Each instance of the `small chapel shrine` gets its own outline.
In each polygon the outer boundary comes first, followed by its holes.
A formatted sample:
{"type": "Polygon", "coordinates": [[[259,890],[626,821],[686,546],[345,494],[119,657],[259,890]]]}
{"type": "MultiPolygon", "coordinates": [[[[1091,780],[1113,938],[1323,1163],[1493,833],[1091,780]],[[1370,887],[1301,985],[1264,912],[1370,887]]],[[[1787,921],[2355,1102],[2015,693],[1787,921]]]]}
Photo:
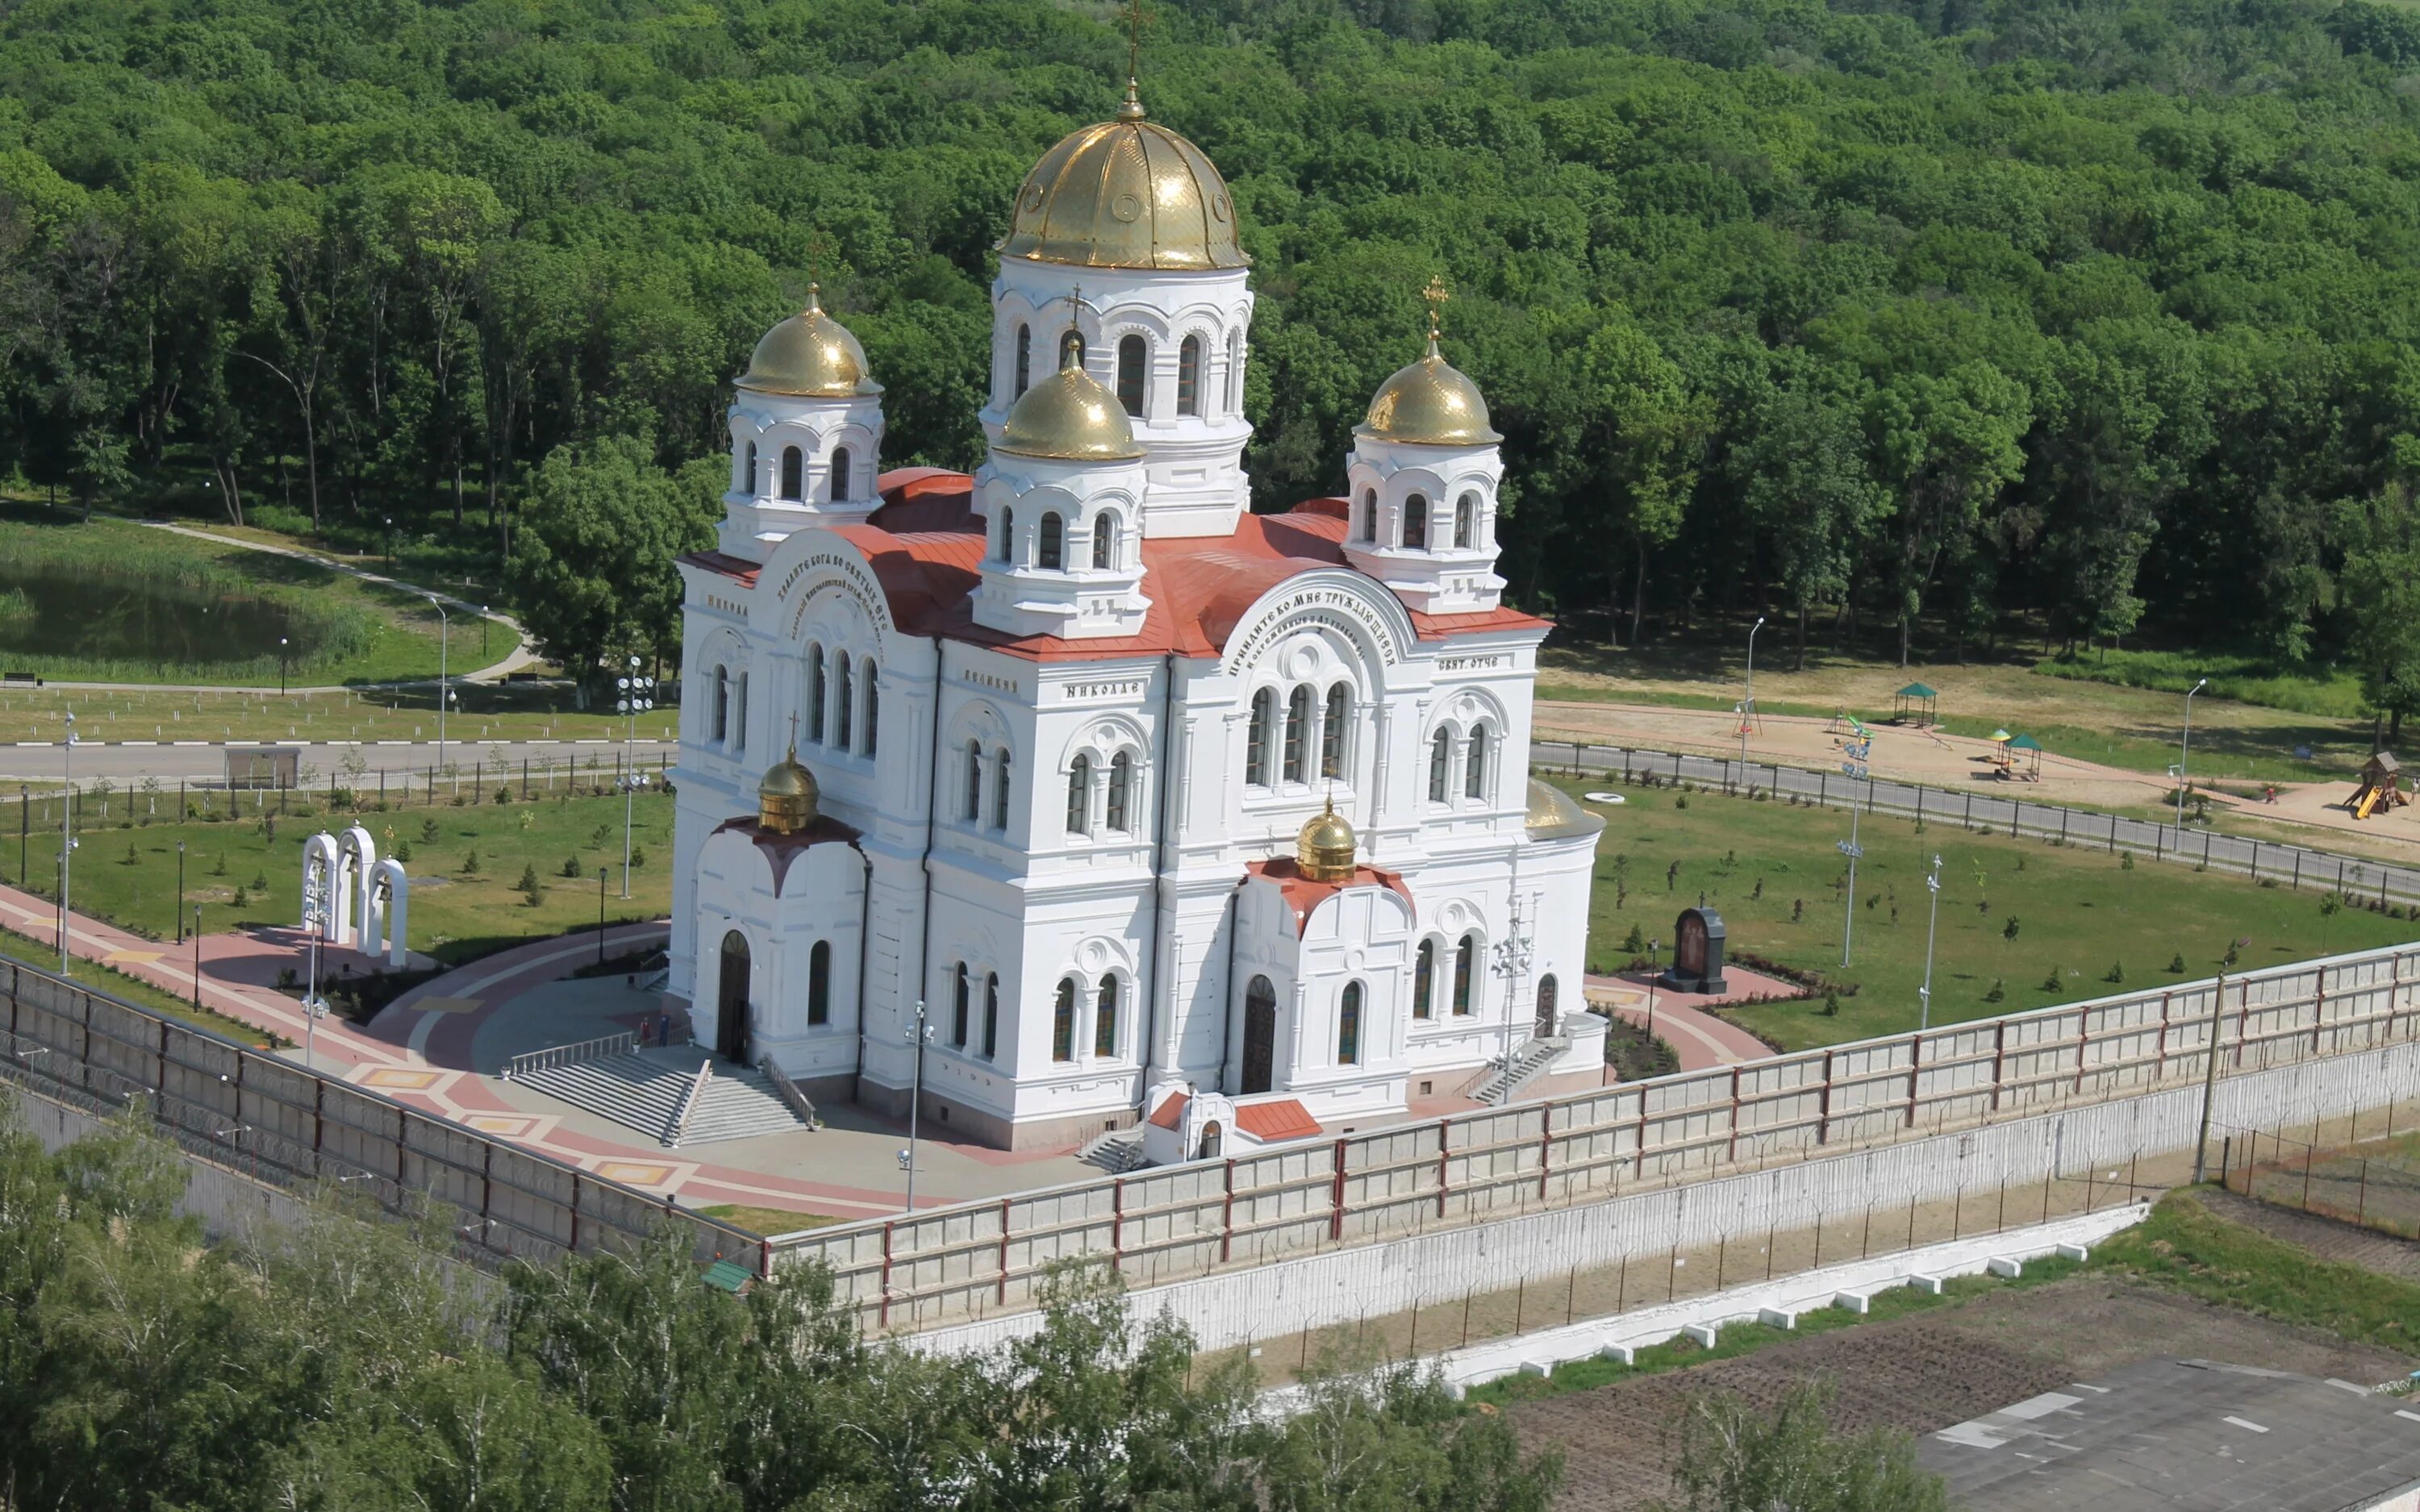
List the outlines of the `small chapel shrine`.
{"type": "Polygon", "coordinates": [[[1223,1120],[1295,1137],[1458,1092],[1508,1057],[1550,1072],[1600,1065],[1603,1026],[1580,1010],[1596,819],[1528,775],[1536,651],[1549,625],[1499,602],[1497,434],[1479,389],[1444,359],[1438,323],[1373,396],[1342,462],[1346,493],[1255,515],[1243,465],[1251,289],[1228,188],[1194,144],[1149,119],[1133,85],[1116,116],[1058,143],[1022,182],[994,286],[985,459],[974,473],[878,469],[884,392],[857,340],[814,297],[762,337],[730,405],[731,481],[717,547],[688,556],[671,976],[699,1042],[750,1066],[769,1059],[811,1096],[905,1112],[922,1011],[923,1118],[1001,1148],[1053,1148],[1152,1119],[1191,1131],[1181,1159],[1217,1152],[1223,1120]]]}

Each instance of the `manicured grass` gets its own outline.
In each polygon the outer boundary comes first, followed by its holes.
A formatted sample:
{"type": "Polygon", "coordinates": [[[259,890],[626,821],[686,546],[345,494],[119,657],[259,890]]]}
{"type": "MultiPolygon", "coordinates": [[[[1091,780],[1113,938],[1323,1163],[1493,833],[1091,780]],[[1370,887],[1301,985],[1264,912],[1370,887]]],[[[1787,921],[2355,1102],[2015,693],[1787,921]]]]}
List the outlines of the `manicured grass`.
{"type": "Polygon", "coordinates": [[[717,1204],[697,1209],[703,1215],[728,1223],[760,1236],[773,1236],[822,1227],[842,1221],[836,1216],[792,1210],[740,1204],[717,1204]]]}
{"type": "MultiPolygon", "coordinates": [[[[208,692],[186,689],[116,690],[19,687],[0,688],[0,741],[60,739],[67,711],[75,713],[77,738],[87,741],[436,741],[436,686],[281,695],[272,685],[247,692],[208,692]]],[[[523,739],[621,739],[626,722],[602,710],[576,711],[567,690],[456,683],[457,704],[445,722],[448,741],[463,743],[458,756],[466,764],[476,757],[473,742],[523,739]]],[[[635,731],[641,738],[671,739],[676,733],[677,710],[668,706],[641,717],[635,731]]],[[[365,749],[364,760],[400,767],[406,753],[365,749]]],[[[425,767],[430,753],[412,752],[410,760],[425,767]]]]}
{"type": "MultiPolygon", "coordinates": [[[[200,903],[209,931],[297,922],[302,842],[321,827],[336,833],[357,821],[369,829],[383,855],[400,856],[412,879],[407,943],[448,964],[459,964],[528,940],[596,926],[599,906],[597,868],[609,868],[603,903],[608,922],[662,918],[669,908],[673,800],[654,792],[635,800],[634,842],[644,857],[632,871],[632,898],[620,897],[623,801],[619,796],[538,798],[526,802],[274,816],[273,797],[260,818],[138,824],[100,820],[97,805],[84,810],[70,898],[76,910],[164,939],[175,933],[178,841],[187,842],[185,907],[200,903]],[[526,867],[536,871],[541,895],[534,907],[517,887],[526,867]],[[562,876],[565,859],[577,861],[579,878],[562,876]],[[479,858],[475,873],[464,869],[473,850],[479,858]]],[[[27,863],[39,893],[55,898],[57,833],[35,835],[27,863]]]]}
{"type": "Polygon", "coordinates": [[[2366,714],[2358,677],[2350,672],[2327,668],[2295,669],[2253,656],[2155,651],[2115,650],[2080,655],[2072,659],[2047,657],[2035,663],[2033,671],[2040,675],[2160,691],[2180,696],[2207,677],[2203,697],[2350,721],[2363,719],[2366,714]]]}
{"type": "MultiPolygon", "coordinates": [[[[1790,1050],[1902,1031],[1917,1026],[1928,923],[1925,875],[1933,854],[1943,860],[1931,1020],[1942,1024],[2210,976],[2240,937],[2239,964],[2253,967],[2420,937],[2420,925],[2350,906],[2323,915],[2321,895],[2147,859],[2130,866],[2106,853],[1968,831],[1951,824],[1863,815],[1852,965],[1840,966],[1845,860],[1836,847],[1851,831],[1847,813],[1714,793],[1625,787],[1624,804],[1597,808],[1608,823],[1599,845],[1590,938],[1591,970],[1613,970],[1630,959],[1622,946],[1634,924],[1668,957],[1677,911],[1703,899],[1725,918],[1730,946],[1854,986],[1833,1017],[1806,1002],[1733,1008],[1729,1016],[1790,1050]],[[2102,980],[2120,966],[2122,981],[2102,980]]],[[[1600,784],[1563,783],[1575,794],[1600,784]]]]}
{"type": "Polygon", "coordinates": [[[2349,1340],[2382,1346],[2408,1354],[2420,1345],[2420,1286],[2359,1267],[2326,1261],[2299,1247],[2213,1215],[2189,1190],[2164,1197],[2144,1223],[2114,1236],[2094,1257],[2095,1262],[2118,1273],[2167,1286],[2210,1302],[2296,1325],[2316,1328],[2349,1340]]]}
{"type": "Polygon", "coordinates": [[[1836,1305],[1799,1313],[1794,1331],[1748,1320],[1722,1326],[1710,1349],[1682,1335],[1636,1350],[1630,1366],[1599,1357],[1558,1365],[1550,1378],[1518,1374],[1468,1389],[1466,1402],[1502,1405],[1590,1390],[1627,1379],[1689,1367],[1749,1353],[1782,1342],[1954,1305],[1988,1292],[2045,1285],[2076,1274],[2087,1263],[2046,1256],[2025,1261],[2020,1277],[2004,1278],[1984,1273],[1946,1279],[1938,1295],[1902,1285],[1873,1292],[1864,1316],[1836,1305]]]}
{"type": "MultiPolygon", "coordinates": [[[[165,991],[149,982],[100,963],[78,959],[73,964],[70,978],[77,983],[257,1048],[271,1048],[291,1042],[277,1035],[209,1010],[197,1008],[187,998],[165,991]]],[[[55,945],[0,927],[0,955],[55,973],[58,962],[55,945]]]]}
{"type": "MultiPolygon", "coordinates": [[[[73,615],[28,613],[0,625],[0,656],[8,671],[29,671],[57,680],[276,687],[282,678],[278,634],[293,641],[283,667],[288,683],[332,685],[434,677],[440,666],[441,616],[419,594],[403,587],[371,583],[326,565],[105,518],[84,521],[70,512],[10,502],[0,507],[0,586],[29,574],[45,580],[90,584],[77,592],[85,610],[73,615]],[[105,654],[90,649],[87,637],[122,630],[127,642],[105,654]],[[172,599],[194,617],[178,634],[167,630],[172,599]],[[206,628],[219,623],[201,604],[246,632],[217,636],[206,628]]],[[[447,649],[451,670],[465,673],[508,654],[516,641],[501,625],[487,627],[488,655],[480,656],[481,617],[457,612],[447,649]]]]}

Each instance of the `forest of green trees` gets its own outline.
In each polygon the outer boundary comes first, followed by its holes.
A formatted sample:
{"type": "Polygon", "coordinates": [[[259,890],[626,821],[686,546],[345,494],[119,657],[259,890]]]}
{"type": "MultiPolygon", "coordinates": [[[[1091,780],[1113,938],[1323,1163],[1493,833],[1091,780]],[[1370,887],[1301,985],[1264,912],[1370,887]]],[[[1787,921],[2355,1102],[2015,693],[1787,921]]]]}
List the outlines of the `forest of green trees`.
{"type": "Polygon", "coordinates": [[[1464,1412],[1436,1378],[1388,1366],[1327,1377],[1302,1415],[1273,1423],[1255,1414],[1249,1367],[1201,1365],[1172,1325],[1129,1329],[1120,1301],[1071,1273],[1042,1333],[986,1358],[940,1357],[860,1341],[819,1273],[790,1275],[737,1296],[706,1286],[678,1240],[636,1255],[586,1257],[554,1269],[519,1267],[482,1285],[444,1257],[452,1231],[441,1212],[419,1233],[324,1210],[302,1227],[265,1227],[213,1245],[173,1208],[189,1170],[132,1109],[124,1123],[47,1155],[0,1099],[0,1507],[82,1512],[880,1512],[1145,1508],[1165,1512],[1545,1512],[1559,1471],[1552,1459],[1524,1456],[1501,1416],[1464,1412]]]}
{"type": "MultiPolygon", "coordinates": [[[[1145,101],[1230,177],[1257,268],[1250,467],[1264,508],[1339,486],[1352,422],[1380,378],[1417,352],[1422,283],[1446,277],[1449,355],[1482,383],[1508,440],[1508,576],[1520,601],[1621,639],[1748,609],[1863,634],[1869,650],[1963,654],[2030,625],[2066,645],[2131,635],[2358,663],[2382,704],[2420,704],[2420,13],[2357,0],[1155,0],[1142,37],[1145,101]]],[[[989,259],[1020,175],[1057,136],[1113,107],[1126,47],[1115,7],[1032,0],[17,0],[0,19],[0,477],[126,507],[252,507],[367,542],[385,522],[497,559],[532,525],[516,581],[551,593],[649,515],[639,580],[711,520],[727,380],[815,271],[888,386],[891,463],[976,461],[989,259]]],[[[613,589],[566,644],[573,654],[664,638],[665,594],[613,589]]]]}

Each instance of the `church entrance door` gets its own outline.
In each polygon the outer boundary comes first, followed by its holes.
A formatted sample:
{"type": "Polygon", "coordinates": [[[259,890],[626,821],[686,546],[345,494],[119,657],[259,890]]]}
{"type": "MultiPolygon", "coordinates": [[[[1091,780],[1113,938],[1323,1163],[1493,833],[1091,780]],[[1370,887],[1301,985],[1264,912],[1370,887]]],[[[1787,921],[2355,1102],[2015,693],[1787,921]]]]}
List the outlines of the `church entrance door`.
{"type": "Polygon", "coordinates": [[[1245,1001],[1244,1046],[1240,1093],[1245,1096],[1272,1090],[1276,1026],[1276,999],[1273,986],[1265,976],[1255,976],[1249,983],[1245,1001]]]}
{"type": "Polygon", "coordinates": [[[1533,1031],[1537,1037],[1545,1038],[1556,1034],[1559,1025],[1558,999],[1558,983],[1555,975],[1549,974],[1541,979],[1538,990],[1533,1031]]]}
{"type": "Polygon", "coordinates": [[[749,1039],[751,955],[747,938],[740,931],[727,932],[721,949],[716,1049],[721,1056],[746,1065],[749,1039]]]}

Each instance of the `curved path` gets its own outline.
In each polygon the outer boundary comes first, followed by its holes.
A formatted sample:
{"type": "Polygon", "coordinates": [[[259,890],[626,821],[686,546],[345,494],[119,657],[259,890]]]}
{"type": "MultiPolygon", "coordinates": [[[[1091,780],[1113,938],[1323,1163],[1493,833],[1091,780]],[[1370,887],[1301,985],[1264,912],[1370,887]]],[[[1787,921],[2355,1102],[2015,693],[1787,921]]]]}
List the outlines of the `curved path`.
{"type": "Polygon", "coordinates": [[[1657,986],[1650,996],[1647,973],[1625,973],[1619,976],[1587,976],[1583,994],[1590,1004],[1602,1004],[1621,1020],[1645,1027],[1652,1020],[1655,1036],[1672,1048],[1683,1072],[1739,1063],[1767,1057],[1775,1052],[1751,1033],[1703,1011],[1707,1006],[1761,996],[1796,995],[1801,990],[1790,984],[1735,966],[1725,967],[1734,990],[1720,995],[1684,994],[1657,986]]]}

